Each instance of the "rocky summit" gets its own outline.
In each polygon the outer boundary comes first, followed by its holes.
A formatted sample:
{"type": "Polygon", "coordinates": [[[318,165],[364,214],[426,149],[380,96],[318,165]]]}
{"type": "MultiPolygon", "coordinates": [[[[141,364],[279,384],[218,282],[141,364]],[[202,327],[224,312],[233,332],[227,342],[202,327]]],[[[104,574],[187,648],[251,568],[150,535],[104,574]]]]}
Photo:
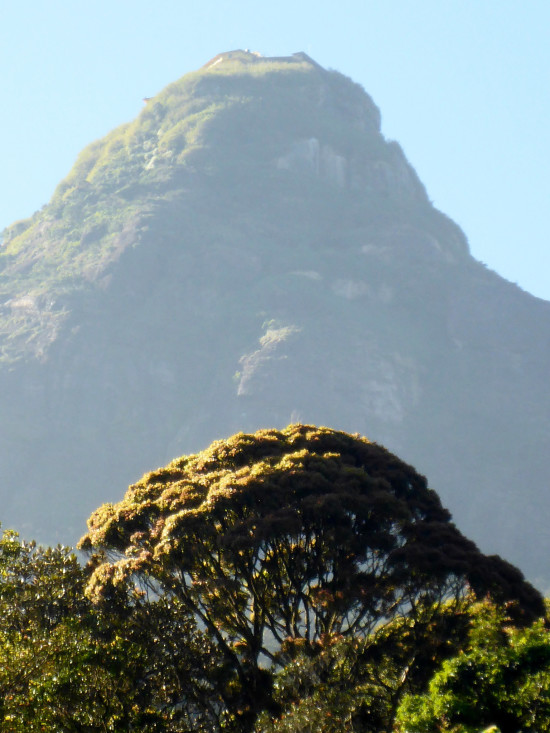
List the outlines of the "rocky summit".
{"type": "Polygon", "coordinates": [[[325,70],[303,53],[276,59],[236,50],[221,54],[146,101],[139,117],[86,148],[43,210],[5,230],[0,251],[0,480],[2,524],[45,542],[74,542],[85,530],[85,518],[102,502],[120,500],[128,484],[147,471],[232,433],[302,421],[360,433],[388,447],[429,477],[460,528],[487,552],[497,552],[538,580],[549,582],[550,437],[550,304],[529,295],[474,260],[462,230],[434,207],[398,144],[382,137],[378,109],[363,89],[340,73],[325,70]]]}

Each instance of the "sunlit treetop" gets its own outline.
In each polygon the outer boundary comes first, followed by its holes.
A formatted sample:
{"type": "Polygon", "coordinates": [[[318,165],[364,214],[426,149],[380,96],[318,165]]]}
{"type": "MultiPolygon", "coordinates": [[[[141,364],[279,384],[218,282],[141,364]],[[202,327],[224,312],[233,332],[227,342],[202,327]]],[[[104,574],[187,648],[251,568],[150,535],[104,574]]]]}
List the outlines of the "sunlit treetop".
{"type": "MultiPolygon", "coordinates": [[[[529,618],[544,613],[541,598],[516,569],[498,557],[487,557],[456,529],[434,490],[428,488],[425,478],[382,447],[363,438],[325,428],[295,425],[282,430],[264,430],[215,442],[206,451],[177,459],[166,467],[148,474],[130,488],[120,503],[104,505],[93,514],[80,546],[91,553],[94,570],[89,591],[96,599],[136,577],[146,579],[175,594],[190,594],[207,614],[218,613],[222,584],[239,595],[239,609],[248,608],[257,620],[258,611],[277,637],[302,636],[311,641],[323,633],[369,631],[382,617],[395,615],[412,605],[430,603],[471,590],[481,595],[491,593],[501,600],[514,600],[529,618]]],[[[239,633],[244,633],[251,622],[240,619],[239,633]]],[[[231,613],[224,622],[237,634],[231,613]]]]}

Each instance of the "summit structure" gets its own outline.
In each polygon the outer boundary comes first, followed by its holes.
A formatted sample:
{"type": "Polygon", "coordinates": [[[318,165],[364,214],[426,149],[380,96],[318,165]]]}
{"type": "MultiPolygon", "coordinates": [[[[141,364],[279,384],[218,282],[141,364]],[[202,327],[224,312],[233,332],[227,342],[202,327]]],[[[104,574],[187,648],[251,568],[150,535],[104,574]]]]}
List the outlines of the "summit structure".
{"type": "Polygon", "coordinates": [[[546,384],[550,367],[550,304],[529,295],[474,260],[462,230],[434,207],[398,144],[382,137],[378,109],[361,87],[339,73],[325,70],[302,52],[287,58],[265,58],[246,50],[221,54],[148,100],[138,118],[85,148],[47,207],[4,231],[0,257],[0,484],[3,524],[47,542],[72,542],[85,531],[85,519],[100,502],[119,500],[127,485],[146,471],[231,433],[304,422],[360,433],[388,447],[427,475],[462,529],[487,552],[498,552],[535,578],[548,578],[550,499],[550,398],[546,384]]]}

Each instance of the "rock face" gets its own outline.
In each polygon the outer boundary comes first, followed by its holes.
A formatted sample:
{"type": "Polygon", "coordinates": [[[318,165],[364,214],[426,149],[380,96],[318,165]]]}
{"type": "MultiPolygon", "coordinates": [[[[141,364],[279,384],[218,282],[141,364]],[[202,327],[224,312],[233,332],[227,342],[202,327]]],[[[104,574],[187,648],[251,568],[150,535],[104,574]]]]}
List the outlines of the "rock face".
{"type": "Polygon", "coordinates": [[[72,542],[85,531],[85,518],[101,502],[118,500],[128,484],[144,472],[233,433],[303,421],[361,433],[381,443],[425,473],[455,516],[456,523],[487,552],[498,552],[535,578],[550,578],[546,561],[549,552],[550,398],[546,384],[550,367],[550,303],[533,298],[472,259],[460,228],[431,206],[424,189],[398,145],[381,136],[379,112],[363,89],[338,73],[325,71],[304,54],[274,59],[239,51],[220,55],[149,100],[138,118],[85,149],[44,210],[4,231],[0,260],[0,392],[0,483],[3,524],[48,542],[72,542]]]}

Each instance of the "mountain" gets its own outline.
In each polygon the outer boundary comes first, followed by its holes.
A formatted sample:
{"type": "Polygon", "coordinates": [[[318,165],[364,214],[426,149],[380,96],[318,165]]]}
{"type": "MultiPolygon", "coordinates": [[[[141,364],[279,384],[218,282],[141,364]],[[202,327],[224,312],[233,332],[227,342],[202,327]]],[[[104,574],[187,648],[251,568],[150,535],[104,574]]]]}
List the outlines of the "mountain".
{"type": "Polygon", "coordinates": [[[381,136],[379,110],[361,87],[339,73],[323,69],[304,53],[274,59],[236,50],[221,54],[148,100],[138,118],[86,148],[43,210],[4,231],[0,257],[0,486],[3,524],[47,542],[73,542],[85,530],[85,519],[99,503],[119,500],[128,484],[146,471],[236,432],[303,421],[363,434],[387,447],[427,475],[462,530],[488,552],[498,552],[535,578],[548,582],[550,437],[550,303],[532,297],[473,259],[461,229],[433,206],[398,144],[381,136]]]}

